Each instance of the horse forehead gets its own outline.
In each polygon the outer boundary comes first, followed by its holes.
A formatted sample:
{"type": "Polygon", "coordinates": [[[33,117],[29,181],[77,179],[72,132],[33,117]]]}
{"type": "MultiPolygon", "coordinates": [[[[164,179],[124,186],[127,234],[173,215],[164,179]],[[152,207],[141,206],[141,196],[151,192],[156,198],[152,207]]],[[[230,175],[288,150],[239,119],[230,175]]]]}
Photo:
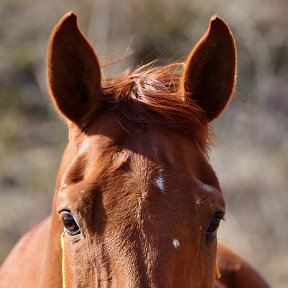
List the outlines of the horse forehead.
{"type": "MultiPolygon", "coordinates": [[[[153,168],[157,175],[157,179],[155,179],[160,190],[162,190],[165,183],[165,176],[168,170],[176,170],[186,172],[191,175],[196,172],[200,163],[207,162],[202,150],[196,145],[193,139],[181,134],[156,125],[149,125],[148,129],[144,130],[136,124],[129,132],[125,131],[110,119],[103,121],[101,127],[94,131],[89,131],[90,133],[83,133],[74,147],[68,151],[70,160],[70,167],[75,166],[79,166],[80,162],[84,165],[89,166],[89,170],[100,163],[112,164],[109,171],[115,166],[119,167],[126,162],[128,158],[133,158],[138,167],[149,169],[153,168]],[[166,171],[163,175],[163,169],[166,171]]],[[[206,166],[202,164],[201,167],[206,166]]]]}
{"type": "Polygon", "coordinates": [[[190,187],[197,185],[196,179],[213,187],[219,188],[217,177],[209,163],[206,155],[201,148],[197,146],[193,139],[188,137],[161,127],[156,127],[155,129],[151,129],[146,135],[140,137],[136,136],[138,142],[134,147],[136,153],[131,153],[131,160],[132,169],[140,181],[144,178],[144,183],[148,183],[145,180],[150,179],[149,183],[159,191],[165,193],[170,189],[171,183],[174,185],[182,183],[179,187],[184,183],[190,187]]]}
{"type": "Polygon", "coordinates": [[[160,127],[149,129],[145,132],[134,127],[133,133],[126,133],[114,131],[112,135],[106,134],[86,135],[80,144],[77,152],[77,156],[82,156],[91,163],[97,163],[98,160],[102,162],[103,158],[111,160],[104,162],[122,165],[131,156],[141,167],[149,169],[158,167],[158,183],[160,186],[163,181],[163,168],[183,170],[190,172],[196,169],[198,164],[204,162],[204,167],[207,161],[205,156],[201,149],[188,137],[184,137],[181,134],[172,132],[168,129],[164,129],[160,127]]]}
{"type": "Polygon", "coordinates": [[[160,127],[155,127],[151,132],[146,145],[155,159],[164,166],[169,166],[174,169],[188,171],[186,172],[191,172],[191,168],[193,170],[197,169],[197,165],[201,162],[207,162],[207,159],[203,151],[189,135],[185,135],[160,127]]]}

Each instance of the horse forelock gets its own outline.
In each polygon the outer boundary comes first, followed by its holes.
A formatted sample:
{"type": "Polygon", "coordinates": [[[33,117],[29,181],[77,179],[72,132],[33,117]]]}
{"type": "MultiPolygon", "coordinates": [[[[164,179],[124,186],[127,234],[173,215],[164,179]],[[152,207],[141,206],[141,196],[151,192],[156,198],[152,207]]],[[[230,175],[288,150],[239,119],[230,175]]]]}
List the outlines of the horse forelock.
{"type": "Polygon", "coordinates": [[[188,100],[184,100],[186,96],[181,94],[180,86],[182,74],[183,63],[175,63],[160,67],[155,67],[153,62],[136,69],[131,72],[127,71],[123,74],[119,76],[111,78],[106,78],[103,82],[103,97],[108,106],[112,107],[119,123],[125,130],[127,127],[127,123],[136,123],[142,125],[152,123],[173,129],[191,137],[199,146],[203,151],[207,152],[210,143],[210,139],[208,131],[208,122],[205,114],[195,101],[188,100]]]}

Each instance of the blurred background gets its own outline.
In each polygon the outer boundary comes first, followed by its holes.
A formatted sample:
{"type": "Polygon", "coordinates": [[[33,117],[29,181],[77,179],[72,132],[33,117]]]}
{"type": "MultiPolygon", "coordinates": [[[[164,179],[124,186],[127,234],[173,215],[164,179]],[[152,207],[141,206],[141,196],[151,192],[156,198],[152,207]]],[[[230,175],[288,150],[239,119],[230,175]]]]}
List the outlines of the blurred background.
{"type": "Polygon", "coordinates": [[[144,64],[157,58],[163,64],[175,61],[184,61],[191,48],[206,30],[211,16],[217,14],[226,20],[234,34],[238,50],[238,82],[236,95],[223,117],[214,122],[215,146],[211,151],[211,160],[220,179],[227,204],[227,215],[219,233],[220,241],[231,246],[253,264],[263,274],[273,287],[288,287],[288,195],[287,191],[288,183],[288,113],[288,6],[286,0],[241,0],[236,1],[180,0],[84,0],[80,1],[64,0],[1,0],[0,5],[0,201],[0,263],[4,259],[21,235],[36,223],[49,214],[55,179],[59,163],[67,138],[67,129],[54,112],[47,95],[45,68],[46,50],[51,29],[64,14],[72,9],[78,16],[79,26],[95,48],[103,66],[126,56],[124,60],[105,69],[105,75],[117,74],[130,67],[144,64]]]}

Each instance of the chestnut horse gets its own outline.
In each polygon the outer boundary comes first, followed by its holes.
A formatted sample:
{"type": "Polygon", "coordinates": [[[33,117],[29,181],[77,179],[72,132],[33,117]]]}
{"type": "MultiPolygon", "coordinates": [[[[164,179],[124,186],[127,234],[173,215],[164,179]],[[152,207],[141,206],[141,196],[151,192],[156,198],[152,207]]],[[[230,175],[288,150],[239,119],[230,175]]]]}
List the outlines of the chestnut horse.
{"type": "Polygon", "coordinates": [[[259,274],[238,256],[225,247],[217,244],[217,230],[225,211],[225,203],[216,175],[208,162],[209,134],[209,123],[220,115],[230,99],[235,83],[236,52],[233,37],[227,25],[217,17],[212,18],[207,32],[193,49],[184,65],[172,64],[159,68],[147,65],[127,74],[111,79],[103,80],[99,63],[94,51],[78,28],[76,15],[68,12],[53,29],[49,44],[47,68],[49,90],[54,105],[69,127],[69,142],[63,157],[57,180],[51,216],[27,233],[19,242],[2,266],[0,278],[1,287],[138,287],[202,287],[269,287],[259,274]]]}

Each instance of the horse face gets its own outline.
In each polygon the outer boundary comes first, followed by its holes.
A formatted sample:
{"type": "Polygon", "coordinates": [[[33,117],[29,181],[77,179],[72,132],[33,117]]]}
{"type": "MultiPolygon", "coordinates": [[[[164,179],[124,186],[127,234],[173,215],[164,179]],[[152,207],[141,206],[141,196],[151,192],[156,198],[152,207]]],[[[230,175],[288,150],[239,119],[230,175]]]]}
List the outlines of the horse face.
{"type": "Polygon", "coordinates": [[[185,69],[174,89],[167,85],[158,85],[163,76],[160,70],[157,79],[142,78],[137,74],[124,83],[119,83],[108,93],[101,84],[101,73],[97,58],[92,49],[77,27],[75,14],[67,14],[58,24],[52,34],[49,46],[48,63],[48,78],[51,95],[56,107],[69,124],[69,142],[61,164],[56,187],[54,217],[57,228],[54,237],[60,237],[61,230],[64,229],[62,248],[62,278],[67,287],[213,287],[214,283],[216,260],[216,234],[219,223],[225,212],[224,202],[216,176],[207,160],[204,144],[207,140],[208,122],[219,115],[229,100],[234,85],[235,65],[235,51],[233,39],[227,26],[218,18],[213,18],[207,32],[188,57],[185,69]],[[184,113],[192,115],[193,120],[185,133],[182,125],[184,113]],[[158,98],[152,101],[147,95],[158,90],[158,98]],[[112,90],[115,94],[111,102],[106,99],[112,90]],[[174,92],[169,101],[163,93],[174,92]],[[119,99],[123,93],[127,94],[124,99],[119,99]],[[125,85],[129,88],[122,92],[125,85]]]}
{"type": "Polygon", "coordinates": [[[62,221],[68,215],[72,216],[77,226],[70,225],[69,218],[65,234],[65,252],[66,272],[71,282],[84,287],[106,287],[107,283],[116,287],[192,287],[208,287],[213,284],[216,252],[216,234],[212,230],[217,228],[217,222],[224,214],[224,201],[216,178],[203,153],[188,137],[184,137],[161,127],[146,127],[145,131],[136,127],[128,133],[122,129],[113,117],[104,114],[98,120],[97,125],[90,128],[91,133],[78,135],[78,137],[70,142],[63,161],[57,197],[57,211],[62,221]],[[113,132],[105,134],[104,130],[113,132]]]}

